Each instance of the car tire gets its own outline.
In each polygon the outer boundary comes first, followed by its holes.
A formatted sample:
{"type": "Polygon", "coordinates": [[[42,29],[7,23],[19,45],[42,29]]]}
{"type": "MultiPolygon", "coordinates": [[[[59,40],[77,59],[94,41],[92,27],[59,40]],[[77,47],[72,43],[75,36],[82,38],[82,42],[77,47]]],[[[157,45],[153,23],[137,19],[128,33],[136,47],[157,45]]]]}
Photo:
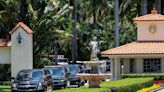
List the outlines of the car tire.
{"type": "Polygon", "coordinates": [[[10,92],[18,92],[16,91],[10,90],[12,91],[10,92]]]}

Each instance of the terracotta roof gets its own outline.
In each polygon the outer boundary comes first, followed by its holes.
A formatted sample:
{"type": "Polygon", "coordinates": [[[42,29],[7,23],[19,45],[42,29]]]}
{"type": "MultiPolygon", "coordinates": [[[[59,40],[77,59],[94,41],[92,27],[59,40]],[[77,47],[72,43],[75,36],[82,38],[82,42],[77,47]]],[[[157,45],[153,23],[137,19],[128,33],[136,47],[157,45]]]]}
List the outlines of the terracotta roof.
{"type": "Polygon", "coordinates": [[[160,14],[159,13],[158,15],[156,10],[152,10],[151,13],[152,14],[148,14],[143,16],[137,17],[132,20],[136,21],[164,21],[164,16],[160,14]]]}
{"type": "Polygon", "coordinates": [[[28,34],[32,34],[33,32],[29,27],[22,22],[20,22],[8,33],[12,34],[20,27],[24,29],[24,31],[28,33],[28,34]]]}
{"type": "Polygon", "coordinates": [[[11,41],[4,39],[0,39],[0,47],[11,47],[11,41]]]}
{"type": "Polygon", "coordinates": [[[128,44],[127,44],[114,48],[101,52],[102,55],[133,55],[138,54],[136,55],[142,54],[140,55],[145,54],[164,54],[164,42],[133,42],[128,44]]]}

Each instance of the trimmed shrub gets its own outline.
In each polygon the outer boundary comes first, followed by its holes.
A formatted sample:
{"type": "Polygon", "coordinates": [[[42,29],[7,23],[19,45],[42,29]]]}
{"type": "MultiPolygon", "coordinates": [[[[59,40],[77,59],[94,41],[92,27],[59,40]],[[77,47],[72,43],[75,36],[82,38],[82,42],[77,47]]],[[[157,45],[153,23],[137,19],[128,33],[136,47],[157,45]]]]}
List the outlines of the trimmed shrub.
{"type": "Polygon", "coordinates": [[[11,82],[9,81],[0,81],[0,85],[11,85],[11,82]]]}
{"type": "Polygon", "coordinates": [[[164,80],[164,73],[155,73],[153,74],[122,74],[122,78],[124,79],[125,78],[140,78],[153,77],[155,81],[156,80],[164,80]]]}
{"type": "Polygon", "coordinates": [[[153,85],[153,82],[154,78],[128,78],[124,79],[115,81],[105,82],[101,84],[101,87],[105,87],[110,89],[114,92],[135,92],[140,89],[147,87],[149,87],[153,85]]]}

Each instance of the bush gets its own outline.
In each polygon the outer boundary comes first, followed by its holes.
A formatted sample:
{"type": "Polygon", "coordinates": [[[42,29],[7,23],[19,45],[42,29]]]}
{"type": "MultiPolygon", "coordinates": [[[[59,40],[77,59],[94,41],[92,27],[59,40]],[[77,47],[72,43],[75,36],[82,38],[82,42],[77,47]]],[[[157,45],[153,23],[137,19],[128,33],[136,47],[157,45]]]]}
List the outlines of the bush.
{"type": "Polygon", "coordinates": [[[154,78],[127,78],[125,79],[114,81],[105,82],[101,84],[101,87],[104,87],[109,88],[115,92],[135,92],[140,89],[147,87],[149,87],[153,85],[153,82],[154,78]]]}
{"type": "Polygon", "coordinates": [[[11,85],[11,82],[9,81],[0,81],[0,85],[11,85]]]}
{"type": "Polygon", "coordinates": [[[164,74],[162,73],[158,74],[158,73],[154,74],[122,74],[122,78],[124,79],[125,78],[139,78],[152,77],[155,79],[153,80],[164,80],[164,74]]]}
{"type": "Polygon", "coordinates": [[[152,86],[148,88],[144,88],[140,90],[136,91],[139,92],[149,92],[155,89],[160,88],[160,86],[155,84],[155,85],[152,86]]]}

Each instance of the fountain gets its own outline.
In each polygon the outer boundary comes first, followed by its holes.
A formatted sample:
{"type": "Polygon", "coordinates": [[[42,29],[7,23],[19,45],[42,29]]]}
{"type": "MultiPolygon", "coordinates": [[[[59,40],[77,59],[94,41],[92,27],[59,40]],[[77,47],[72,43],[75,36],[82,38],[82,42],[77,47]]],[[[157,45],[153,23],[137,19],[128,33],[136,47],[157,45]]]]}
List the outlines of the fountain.
{"type": "Polygon", "coordinates": [[[83,73],[79,74],[81,73],[77,74],[77,75],[80,79],[89,81],[89,87],[93,88],[97,88],[100,87],[100,82],[101,80],[105,80],[106,78],[106,74],[99,74],[98,71],[98,65],[100,65],[104,63],[105,62],[99,61],[99,60],[97,56],[97,55],[99,52],[98,44],[97,39],[97,37],[93,37],[93,41],[90,42],[90,45],[92,48],[90,61],[84,61],[83,64],[85,65],[89,65],[91,68],[91,72],[89,73],[83,73]]]}

